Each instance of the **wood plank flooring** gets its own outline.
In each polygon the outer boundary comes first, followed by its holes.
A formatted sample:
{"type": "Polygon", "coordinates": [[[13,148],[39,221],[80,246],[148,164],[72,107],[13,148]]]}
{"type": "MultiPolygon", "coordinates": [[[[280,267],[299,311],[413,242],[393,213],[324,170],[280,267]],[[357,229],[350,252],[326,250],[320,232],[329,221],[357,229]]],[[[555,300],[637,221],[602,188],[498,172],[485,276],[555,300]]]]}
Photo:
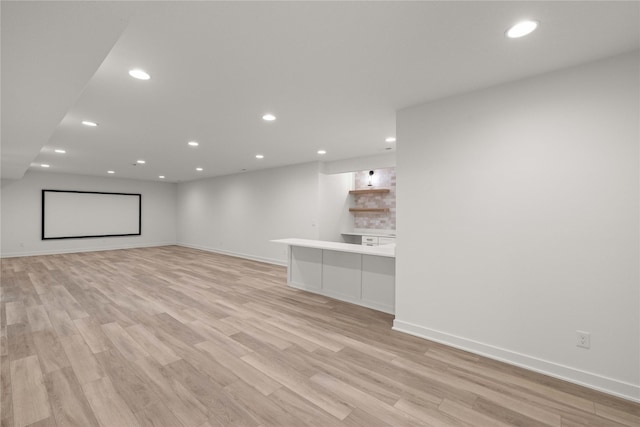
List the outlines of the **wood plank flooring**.
{"type": "Polygon", "coordinates": [[[0,317],[1,426],[157,427],[378,426],[640,426],[640,405],[391,330],[392,316],[286,287],[286,268],[175,246],[152,248],[3,259],[0,317]]]}

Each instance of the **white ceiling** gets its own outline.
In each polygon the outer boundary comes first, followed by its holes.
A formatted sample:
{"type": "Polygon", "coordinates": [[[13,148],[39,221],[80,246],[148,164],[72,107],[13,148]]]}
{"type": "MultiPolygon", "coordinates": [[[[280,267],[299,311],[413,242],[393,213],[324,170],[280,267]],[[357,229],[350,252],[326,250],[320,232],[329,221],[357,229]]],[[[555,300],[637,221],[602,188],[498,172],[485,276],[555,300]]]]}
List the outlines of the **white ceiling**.
{"type": "Polygon", "coordinates": [[[396,146],[383,140],[395,134],[395,112],[408,106],[638,49],[640,37],[640,2],[132,2],[2,2],[2,178],[19,179],[28,168],[41,170],[40,163],[52,165],[47,171],[106,176],[106,170],[114,170],[117,177],[158,180],[158,174],[173,182],[319,160],[327,161],[381,153],[396,146]],[[540,28],[530,36],[515,40],[504,38],[505,28],[526,17],[541,21],[540,28]],[[128,77],[128,69],[141,67],[151,74],[151,80],[141,81],[128,77]],[[260,118],[268,111],[279,118],[270,124],[260,118]],[[97,129],[80,125],[82,119],[99,122],[97,129]],[[186,146],[192,139],[201,143],[196,149],[186,146]],[[138,158],[146,160],[145,166],[132,166],[138,158]],[[66,155],[53,153],[56,148],[66,149],[66,155]],[[320,148],[329,152],[321,157],[316,153],[320,148]]]}

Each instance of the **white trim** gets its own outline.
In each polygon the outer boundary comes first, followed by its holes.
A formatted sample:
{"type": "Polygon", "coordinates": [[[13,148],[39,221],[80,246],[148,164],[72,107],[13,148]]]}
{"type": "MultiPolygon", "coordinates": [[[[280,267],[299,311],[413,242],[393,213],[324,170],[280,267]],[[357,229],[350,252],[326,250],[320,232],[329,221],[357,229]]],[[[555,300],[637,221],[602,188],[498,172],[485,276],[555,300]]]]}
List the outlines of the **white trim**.
{"type": "Polygon", "coordinates": [[[216,253],[255,261],[282,266],[287,266],[287,260],[282,260],[257,256],[225,250],[203,246],[184,243],[179,242],[175,245],[216,253]]]}
{"type": "Polygon", "coordinates": [[[164,243],[133,244],[126,245],[106,246],[101,247],[81,248],[66,248],[46,250],[4,253],[0,254],[0,258],[26,257],[31,256],[52,255],[72,253],[91,252],[116,250],[142,248],[149,247],[172,246],[177,244],[174,242],[168,242],[164,243]]]}
{"type": "Polygon", "coordinates": [[[408,322],[395,318],[392,329],[401,332],[443,344],[526,369],[609,394],[635,402],[640,402],[640,386],[567,366],[480,342],[438,331],[408,322]]]}

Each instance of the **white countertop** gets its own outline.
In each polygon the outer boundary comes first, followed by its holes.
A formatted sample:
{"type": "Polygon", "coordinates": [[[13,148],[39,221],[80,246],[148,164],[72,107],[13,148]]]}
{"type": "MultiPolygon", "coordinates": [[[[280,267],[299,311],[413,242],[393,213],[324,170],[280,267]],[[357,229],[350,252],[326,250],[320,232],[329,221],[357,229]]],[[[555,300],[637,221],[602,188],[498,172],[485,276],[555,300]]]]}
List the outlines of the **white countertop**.
{"type": "Polygon", "coordinates": [[[395,258],[395,244],[382,245],[378,246],[365,246],[338,242],[322,241],[306,239],[289,238],[287,239],[282,239],[272,240],[270,242],[286,244],[292,246],[296,246],[343,252],[347,252],[368,255],[388,257],[395,258]]]}
{"type": "Polygon", "coordinates": [[[389,237],[396,237],[395,230],[375,230],[359,229],[354,230],[344,231],[341,232],[342,235],[363,236],[389,237]]]}

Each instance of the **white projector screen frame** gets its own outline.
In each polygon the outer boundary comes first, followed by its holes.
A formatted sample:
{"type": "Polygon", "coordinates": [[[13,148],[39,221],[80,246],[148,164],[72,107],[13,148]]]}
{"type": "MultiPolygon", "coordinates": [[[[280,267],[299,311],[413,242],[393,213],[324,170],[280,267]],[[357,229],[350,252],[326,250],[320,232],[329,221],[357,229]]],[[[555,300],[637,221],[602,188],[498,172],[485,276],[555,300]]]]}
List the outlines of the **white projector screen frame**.
{"type": "Polygon", "coordinates": [[[142,220],[141,209],[141,194],[56,190],[48,190],[42,189],[42,240],[132,236],[141,235],[141,224],[142,220]]]}

